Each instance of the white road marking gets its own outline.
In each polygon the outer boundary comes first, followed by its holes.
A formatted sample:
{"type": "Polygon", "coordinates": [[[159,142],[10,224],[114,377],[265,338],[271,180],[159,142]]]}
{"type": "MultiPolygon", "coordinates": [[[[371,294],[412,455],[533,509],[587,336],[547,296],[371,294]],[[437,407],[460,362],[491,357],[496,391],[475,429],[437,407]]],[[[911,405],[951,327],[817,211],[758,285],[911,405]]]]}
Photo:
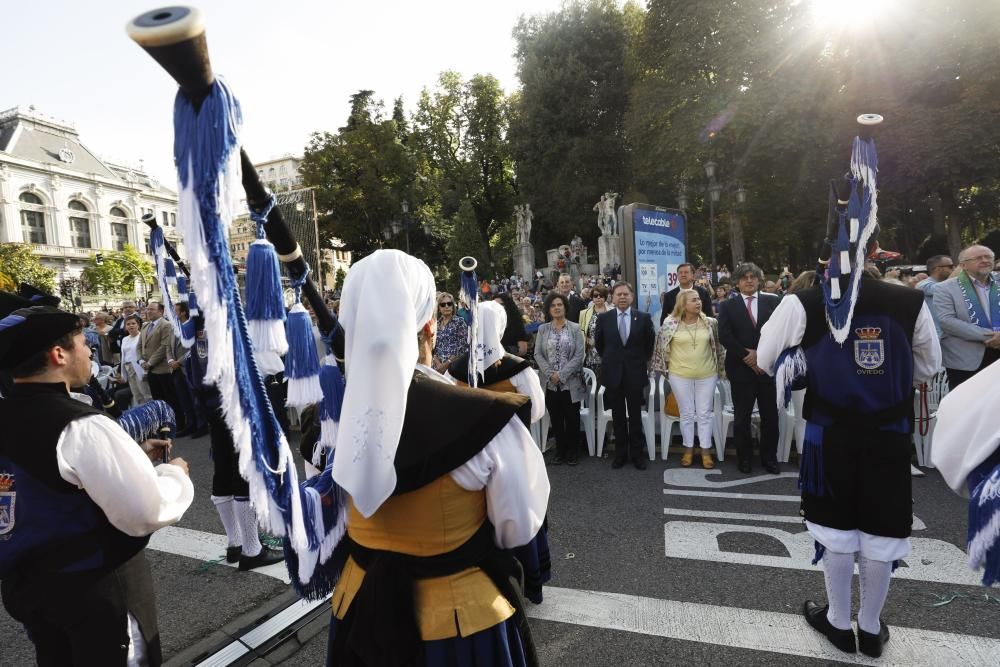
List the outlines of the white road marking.
{"type": "Polygon", "coordinates": [[[875,665],[1000,665],[1000,640],[996,639],[895,626],[891,626],[891,638],[881,659],[871,659],[859,653],[854,655],[841,652],[808,626],[801,615],[658,599],[622,594],[569,589],[545,586],[545,602],[541,605],[528,605],[528,616],[538,619],[724,646],[801,656],[823,660],[875,665]]]}
{"type": "Polygon", "coordinates": [[[802,498],[798,495],[758,494],[747,494],[735,492],[722,492],[676,489],[663,489],[664,495],[686,496],[751,500],[790,502],[800,502],[802,498]]]}
{"type": "MultiPolygon", "coordinates": [[[[224,557],[227,544],[225,535],[219,535],[206,532],[172,526],[160,529],[151,536],[149,548],[163,552],[192,558],[204,561],[217,561],[218,565],[235,568],[238,564],[226,563],[224,557]]],[[[255,574],[260,574],[278,579],[286,583],[290,582],[285,564],[281,562],[252,570],[255,574]]]]}
{"type": "Polygon", "coordinates": [[[711,470],[697,469],[669,468],[664,471],[664,483],[673,486],[712,488],[725,488],[765,482],[786,478],[798,479],[798,473],[782,473],[778,475],[767,474],[727,481],[710,481],[707,477],[722,475],[722,471],[717,469],[711,470]]]}
{"type": "MultiPolygon", "coordinates": [[[[771,515],[731,512],[721,512],[664,507],[664,515],[670,515],[709,518],[754,522],[802,524],[803,520],[801,516],[791,515],[771,515]]],[[[926,525],[918,516],[913,516],[912,531],[926,530],[926,525]]]]}
{"type": "MultiPolygon", "coordinates": [[[[810,563],[814,556],[814,540],[808,532],[791,533],[779,528],[759,526],[683,521],[668,521],[664,527],[665,556],[674,558],[804,570],[818,569],[810,563]],[[781,556],[724,551],[719,548],[720,535],[741,533],[767,536],[781,543],[789,555],[781,556]]],[[[906,566],[898,568],[892,575],[896,578],[971,586],[980,586],[980,576],[968,568],[966,553],[954,545],[941,540],[925,538],[911,538],[912,552],[904,561],[906,566]]]]}

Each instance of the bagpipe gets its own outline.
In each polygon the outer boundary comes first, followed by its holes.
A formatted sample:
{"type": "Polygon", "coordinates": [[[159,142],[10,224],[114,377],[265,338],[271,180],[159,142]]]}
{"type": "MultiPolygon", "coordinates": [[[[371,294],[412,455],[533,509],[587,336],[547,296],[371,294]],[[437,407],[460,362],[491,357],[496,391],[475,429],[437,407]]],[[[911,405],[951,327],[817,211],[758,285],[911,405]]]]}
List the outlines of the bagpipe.
{"type": "MultiPolygon", "coordinates": [[[[470,256],[464,256],[459,261],[459,268],[461,272],[460,284],[459,301],[471,315],[471,321],[468,328],[468,343],[469,355],[467,383],[469,387],[478,387],[479,370],[478,365],[476,351],[478,343],[478,310],[479,286],[475,271],[478,265],[477,259],[470,256]]],[[[456,308],[454,316],[458,317],[456,308]]]]}
{"type": "MultiPolygon", "coordinates": [[[[344,359],[344,333],[310,278],[310,269],[278,206],[240,145],[241,104],[224,80],[215,77],[209,56],[202,13],[194,7],[173,6],[147,12],[128,22],[127,32],[179,85],[174,107],[174,157],[180,185],[178,227],[185,241],[186,267],[208,343],[205,382],[217,386],[225,419],[238,454],[240,474],[249,482],[251,500],[262,526],[284,539],[286,562],[292,582],[300,593],[315,597],[329,591],[333,574],[316,565],[327,563],[346,529],[346,500],[328,470],[300,485],[296,465],[263,382],[270,364],[284,355],[285,376],[288,381],[288,406],[300,408],[317,403],[323,427],[322,446],[332,450],[344,380],[334,362],[320,368],[310,317],[301,303],[302,296],[312,306],[322,338],[334,358],[344,359]],[[229,251],[227,229],[235,217],[240,198],[236,191],[241,189],[259,234],[247,261],[246,310],[229,251]],[[278,261],[288,274],[297,302],[285,313],[278,261]],[[251,258],[260,264],[251,272],[251,258]]],[[[162,252],[154,253],[164,295],[169,293],[167,255],[179,262],[176,251],[170,252],[160,229],[152,228],[162,252]]]]}

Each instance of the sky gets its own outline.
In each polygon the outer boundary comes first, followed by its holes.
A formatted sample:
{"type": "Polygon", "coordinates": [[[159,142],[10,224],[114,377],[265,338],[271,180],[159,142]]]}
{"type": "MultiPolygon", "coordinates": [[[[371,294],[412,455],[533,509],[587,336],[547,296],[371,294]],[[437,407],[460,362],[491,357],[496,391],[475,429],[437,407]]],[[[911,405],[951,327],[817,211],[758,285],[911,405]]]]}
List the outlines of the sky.
{"type": "MultiPolygon", "coordinates": [[[[215,73],[225,77],[242,103],[244,115],[243,145],[254,162],[290,154],[301,155],[312,131],[334,131],[345,123],[350,95],[361,89],[373,89],[391,111],[392,100],[401,95],[411,111],[422,88],[434,86],[440,72],[450,68],[465,75],[493,73],[508,93],[518,88],[512,31],[520,17],[558,10],[562,0],[203,0],[197,4],[205,16],[209,48],[215,73]]],[[[166,184],[175,182],[172,164],[172,107],[176,86],[166,73],[125,34],[125,24],[135,16],[168,3],[133,0],[4,0],[2,10],[0,110],[34,104],[36,111],[74,124],[84,144],[106,160],[135,167],[142,158],[145,168],[166,184]]]]}

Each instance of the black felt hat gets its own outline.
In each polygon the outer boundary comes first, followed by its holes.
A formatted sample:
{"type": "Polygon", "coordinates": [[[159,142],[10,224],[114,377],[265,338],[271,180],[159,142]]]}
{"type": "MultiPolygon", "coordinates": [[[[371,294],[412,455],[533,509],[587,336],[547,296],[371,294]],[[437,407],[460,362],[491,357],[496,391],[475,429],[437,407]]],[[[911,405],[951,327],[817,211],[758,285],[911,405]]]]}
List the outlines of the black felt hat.
{"type": "Polygon", "coordinates": [[[61,337],[80,328],[82,321],[78,315],[47,306],[35,306],[16,310],[0,320],[0,369],[6,370],[14,367],[35,353],[48,349],[61,337]]]}
{"type": "Polygon", "coordinates": [[[34,305],[28,300],[14,293],[4,291],[0,291],[0,320],[16,310],[30,307],[34,305]]]}
{"type": "Polygon", "coordinates": [[[19,286],[19,295],[23,298],[28,300],[31,306],[49,306],[55,308],[59,306],[61,298],[48,294],[33,286],[27,283],[22,282],[19,286]]]}

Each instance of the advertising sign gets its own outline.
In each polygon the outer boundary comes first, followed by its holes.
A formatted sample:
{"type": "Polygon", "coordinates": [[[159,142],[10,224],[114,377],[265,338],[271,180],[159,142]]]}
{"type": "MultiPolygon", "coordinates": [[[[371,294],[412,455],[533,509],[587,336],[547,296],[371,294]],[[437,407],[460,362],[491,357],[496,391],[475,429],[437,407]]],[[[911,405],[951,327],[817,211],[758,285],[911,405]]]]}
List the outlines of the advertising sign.
{"type": "Polygon", "coordinates": [[[651,314],[655,322],[659,322],[661,306],[661,295],[677,286],[677,266],[686,261],[686,220],[683,211],[644,204],[630,204],[623,208],[624,276],[636,286],[635,307],[651,314]]]}

